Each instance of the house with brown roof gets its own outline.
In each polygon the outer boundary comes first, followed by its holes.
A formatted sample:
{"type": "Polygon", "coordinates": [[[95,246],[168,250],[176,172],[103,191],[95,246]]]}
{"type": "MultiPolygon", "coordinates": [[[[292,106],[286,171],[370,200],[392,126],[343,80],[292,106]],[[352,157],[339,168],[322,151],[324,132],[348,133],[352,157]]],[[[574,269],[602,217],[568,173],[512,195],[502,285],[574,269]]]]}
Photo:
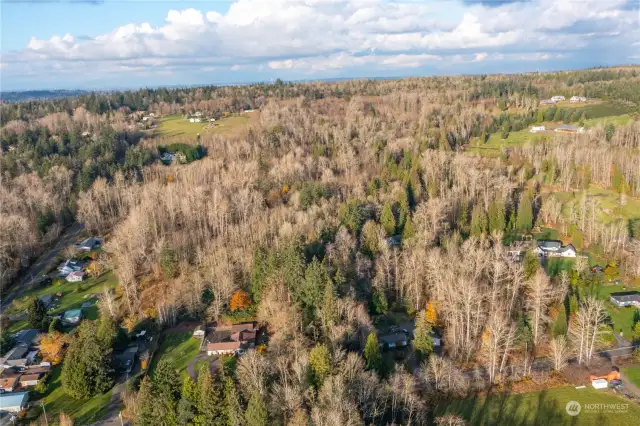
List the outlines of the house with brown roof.
{"type": "Polygon", "coordinates": [[[39,373],[31,373],[29,374],[24,374],[20,377],[19,382],[20,386],[23,387],[36,386],[39,382],[43,374],[39,373]]]}
{"type": "Polygon", "coordinates": [[[5,371],[0,378],[0,389],[4,392],[13,392],[18,384],[20,379],[21,373],[7,372],[5,371]]]}
{"type": "Polygon", "coordinates": [[[237,341],[232,341],[228,342],[207,343],[207,355],[213,355],[234,354],[241,346],[241,342],[237,341]]]}

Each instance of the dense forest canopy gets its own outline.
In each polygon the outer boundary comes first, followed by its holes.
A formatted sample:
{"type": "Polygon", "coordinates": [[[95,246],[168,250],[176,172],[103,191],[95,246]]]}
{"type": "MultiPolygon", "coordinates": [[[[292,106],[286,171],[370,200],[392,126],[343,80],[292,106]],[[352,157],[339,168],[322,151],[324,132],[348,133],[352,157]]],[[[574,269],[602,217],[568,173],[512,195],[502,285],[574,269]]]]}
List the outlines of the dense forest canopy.
{"type": "MultiPolygon", "coordinates": [[[[526,242],[542,227],[554,230],[564,243],[605,256],[626,277],[640,277],[640,188],[640,77],[637,66],[541,74],[440,77],[335,82],[254,84],[245,86],[162,89],[83,94],[79,97],[1,104],[0,285],[9,285],[23,267],[75,220],[92,235],[109,235],[103,250],[118,279],[119,302],[109,309],[114,322],[152,319],[160,326],[174,325],[181,317],[206,321],[255,319],[268,328],[269,342],[264,352],[250,351],[235,366],[177,387],[166,385],[179,379],[167,365],[145,380],[126,409],[137,424],[156,424],[169,417],[177,424],[426,424],[434,406],[443,399],[530,375],[533,358],[550,355],[560,371],[567,358],[561,349],[571,344],[580,364],[592,362],[604,308],[591,291],[601,280],[580,257],[573,267],[555,275],[544,269],[526,242]],[[258,116],[231,136],[202,130],[192,137],[158,133],[167,117],[186,121],[195,113],[208,117],[240,117],[250,109],[258,116]],[[379,353],[379,332],[395,314],[415,323],[414,353],[398,363],[379,353]],[[532,124],[560,128],[565,123],[587,128],[571,133],[549,131],[534,139],[524,138],[532,124]],[[163,165],[158,158],[170,150],[190,155],[188,164],[163,165]],[[446,342],[444,357],[432,355],[434,332],[446,342]],[[568,101],[548,107],[539,102],[560,94],[568,101]],[[572,95],[590,98],[584,105],[568,103],[572,95]],[[163,401],[160,411],[152,409],[156,398],[163,401]],[[514,262],[513,252],[527,253],[514,262]]],[[[79,390],[84,385],[68,372],[63,378],[79,390]]],[[[75,340],[92,340],[87,326],[75,340]]],[[[110,382],[106,377],[92,386],[102,391],[110,382]]],[[[85,355],[74,347],[70,354],[80,360],[85,355]]]]}

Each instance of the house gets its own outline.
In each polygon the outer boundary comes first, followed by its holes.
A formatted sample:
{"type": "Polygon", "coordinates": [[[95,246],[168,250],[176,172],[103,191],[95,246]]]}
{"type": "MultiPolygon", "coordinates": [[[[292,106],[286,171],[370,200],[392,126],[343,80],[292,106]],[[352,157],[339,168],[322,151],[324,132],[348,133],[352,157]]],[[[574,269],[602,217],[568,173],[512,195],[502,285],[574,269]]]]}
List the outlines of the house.
{"type": "Polygon", "coordinates": [[[202,112],[199,111],[195,113],[194,116],[196,117],[200,117],[202,116],[202,112]]]}
{"type": "Polygon", "coordinates": [[[85,274],[83,271],[76,271],[69,273],[66,278],[66,281],[71,282],[79,282],[83,281],[85,274]]]}
{"type": "Polygon", "coordinates": [[[15,372],[11,370],[4,370],[0,379],[0,392],[13,392],[19,383],[20,379],[22,373],[18,372],[15,372]]]}
{"type": "Polygon", "coordinates": [[[28,352],[28,345],[16,345],[6,353],[4,357],[0,358],[0,366],[7,368],[18,366],[26,366],[27,362],[26,356],[28,352]]]}
{"type": "Polygon", "coordinates": [[[77,260],[72,259],[68,259],[58,268],[61,276],[66,276],[72,272],[81,271],[85,266],[84,262],[77,260]]]}
{"type": "Polygon", "coordinates": [[[29,398],[29,392],[19,392],[3,394],[0,394],[0,412],[18,413],[27,407],[27,403],[29,398]]]}
{"type": "Polygon", "coordinates": [[[25,329],[27,330],[22,330],[18,332],[14,335],[14,340],[16,345],[22,345],[27,346],[31,345],[38,336],[39,330],[35,329],[25,329]]]}
{"type": "Polygon", "coordinates": [[[257,331],[253,330],[253,331],[246,330],[231,334],[231,340],[242,343],[249,347],[254,347],[257,335],[257,331]]]}
{"type": "Polygon", "coordinates": [[[147,116],[146,116],[142,118],[142,121],[145,122],[149,120],[151,118],[147,116]]]}
{"type": "Polygon", "coordinates": [[[62,319],[62,322],[67,324],[74,325],[78,323],[79,323],[83,316],[81,309],[73,309],[75,310],[70,310],[65,312],[62,319]]]}
{"type": "Polygon", "coordinates": [[[78,248],[84,251],[90,251],[101,246],[104,242],[104,238],[90,237],[76,245],[78,248]]]}
{"type": "Polygon", "coordinates": [[[532,126],[530,130],[530,133],[535,133],[545,131],[545,126],[532,126]]]}
{"type": "Polygon", "coordinates": [[[640,293],[635,291],[630,292],[625,292],[613,293],[609,296],[612,303],[619,307],[623,307],[634,306],[640,308],[640,293]]]}
{"type": "Polygon", "coordinates": [[[227,342],[207,343],[207,355],[212,356],[212,355],[233,354],[241,348],[241,342],[231,341],[232,342],[227,342]]]}
{"type": "Polygon", "coordinates": [[[195,118],[193,122],[198,123],[202,122],[201,121],[201,118],[195,118]]]}
{"type": "Polygon", "coordinates": [[[578,255],[574,246],[570,244],[563,247],[561,242],[556,240],[539,240],[538,245],[534,251],[538,254],[542,256],[553,257],[557,257],[574,258],[578,255]]]}
{"type": "Polygon", "coordinates": [[[562,125],[560,126],[554,130],[555,132],[564,133],[584,133],[584,127],[582,127],[571,125],[562,125]]]}
{"type": "Polygon", "coordinates": [[[172,163],[175,159],[175,154],[168,152],[164,152],[160,158],[161,161],[167,163],[172,163]]]}
{"type": "Polygon", "coordinates": [[[40,373],[27,373],[29,374],[24,374],[20,376],[19,383],[21,387],[23,387],[36,386],[39,382],[41,380],[42,374],[40,373]]]}
{"type": "Polygon", "coordinates": [[[193,333],[193,337],[200,338],[204,338],[205,334],[205,331],[203,327],[201,326],[196,327],[196,328],[193,333]]]}
{"type": "Polygon", "coordinates": [[[557,96],[552,96],[551,99],[552,101],[557,102],[564,101],[565,99],[565,97],[561,95],[555,95],[557,96]]]}
{"type": "Polygon", "coordinates": [[[386,245],[390,248],[395,247],[399,247],[401,244],[401,237],[400,235],[396,235],[396,236],[389,237],[385,239],[385,241],[386,245]]]}
{"type": "Polygon", "coordinates": [[[586,102],[586,97],[578,96],[572,96],[570,99],[570,103],[586,102]]]}
{"type": "Polygon", "coordinates": [[[236,324],[231,326],[231,333],[238,333],[244,331],[255,331],[257,330],[257,326],[255,322],[249,322],[251,323],[246,323],[236,324]]]}
{"type": "Polygon", "coordinates": [[[191,118],[190,117],[189,122],[194,123],[195,122],[195,118],[191,118]]]}
{"type": "Polygon", "coordinates": [[[561,248],[559,251],[554,254],[554,256],[568,258],[574,258],[578,255],[577,254],[575,247],[571,244],[561,248]]]}
{"type": "Polygon", "coordinates": [[[138,346],[134,346],[126,349],[122,352],[114,355],[116,361],[119,368],[129,374],[133,368],[138,350],[138,346]]]}
{"type": "Polygon", "coordinates": [[[214,122],[217,120],[214,118],[209,119],[210,122],[214,122]]]}
{"type": "Polygon", "coordinates": [[[559,251],[562,247],[562,242],[557,240],[540,240],[536,249],[534,250],[539,254],[546,255],[550,253],[559,251]]]}
{"type": "Polygon", "coordinates": [[[555,101],[548,99],[550,100],[544,100],[540,101],[540,105],[555,105],[555,101]]]}
{"type": "Polygon", "coordinates": [[[408,345],[407,335],[404,333],[394,333],[385,335],[379,337],[379,345],[386,348],[391,349],[398,347],[404,347],[408,345]]]}

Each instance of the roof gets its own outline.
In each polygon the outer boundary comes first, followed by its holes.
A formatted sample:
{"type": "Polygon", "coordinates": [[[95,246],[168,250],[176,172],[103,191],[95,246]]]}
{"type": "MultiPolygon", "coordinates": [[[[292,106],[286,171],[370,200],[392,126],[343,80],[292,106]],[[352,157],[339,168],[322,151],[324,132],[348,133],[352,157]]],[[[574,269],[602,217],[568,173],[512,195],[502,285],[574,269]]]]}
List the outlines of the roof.
{"type": "Polygon", "coordinates": [[[634,291],[629,292],[611,293],[610,297],[620,302],[631,302],[636,301],[640,302],[640,293],[635,291],[634,291]]]}
{"type": "Polygon", "coordinates": [[[43,295],[38,297],[38,299],[46,305],[49,305],[51,302],[53,298],[53,295],[43,295]]]}
{"type": "Polygon", "coordinates": [[[207,350],[210,351],[217,350],[215,351],[224,350],[235,350],[240,348],[241,343],[239,342],[235,342],[231,341],[233,342],[227,342],[209,343],[207,346],[207,350]]]}
{"type": "Polygon", "coordinates": [[[38,334],[39,331],[36,329],[28,329],[26,330],[22,330],[17,333],[16,332],[15,340],[17,344],[23,343],[24,344],[28,345],[32,343],[36,338],[38,334]]]}
{"type": "Polygon", "coordinates": [[[82,247],[89,247],[93,248],[93,247],[102,243],[104,239],[93,237],[89,237],[80,243],[81,248],[82,247]]]}
{"type": "Polygon", "coordinates": [[[5,389],[5,388],[9,388],[13,389],[14,386],[16,382],[20,377],[20,375],[15,375],[15,376],[0,378],[0,388],[5,389]]]}
{"type": "Polygon", "coordinates": [[[13,407],[20,407],[24,405],[28,398],[29,392],[15,392],[13,393],[6,393],[0,394],[0,410],[13,407]]]}
{"type": "Polygon", "coordinates": [[[76,276],[81,277],[82,277],[86,274],[82,271],[74,271],[69,274],[68,273],[68,277],[74,277],[76,276]]]}
{"type": "Polygon", "coordinates": [[[232,325],[231,329],[232,333],[235,333],[247,330],[252,331],[256,329],[256,325],[255,321],[250,323],[245,323],[232,325]]]}
{"type": "Polygon", "coordinates": [[[399,341],[406,341],[407,339],[407,335],[403,333],[392,333],[394,334],[381,335],[379,339],[381,343],[388,343],[386,344],[392,343],[394,344],[399,341]]]}
{"type": "Polygon", "coordinates": [[[65,319],[75,317],[79,317],[83,314],[82,313],[81,309],[74,309],[65,312],[63,318],[65,319]]]}
{"type": "Polygon", "coordinates": [[[245,330],[240,332],[234,333],[231,335],[231,339],[235,341],[244,342],[256,339],[257,333],[254,329],[254,331],[245,330]]]}
{"type": "Polygon", "coordinates": [[[576,251],[575,247],[571,244],[569,244],[566,246],[561,248],[560,252],[566,252],[570,250],[576,252],[576,251]]]}
{"type": "Polygon", "coordinates": [[[41,374],[25,374],[20,377],[20,382],[23,382],[37,380],[41,377],[41,374]]]}
{"type": "Polygon", "coordinates": [[[4,357],[3,360],[9,360],[22,359],[24,356],[28,351],[28,346],[24,345],[17,345],[7,352],[4,357]]]}
{"type": "Polygon", "coordinates": [[[561,248],[562,246],[562,242],[557,240],[541,240],[538,242],[538,246],[544,249],[544,248],[548,249],[553,248],[561,248]]]}

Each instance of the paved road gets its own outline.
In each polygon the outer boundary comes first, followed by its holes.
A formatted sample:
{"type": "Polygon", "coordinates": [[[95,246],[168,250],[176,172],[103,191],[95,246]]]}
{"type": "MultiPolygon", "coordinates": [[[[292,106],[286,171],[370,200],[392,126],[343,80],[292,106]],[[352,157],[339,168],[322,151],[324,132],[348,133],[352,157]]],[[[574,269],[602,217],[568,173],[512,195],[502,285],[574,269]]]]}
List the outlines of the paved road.
{"type": "Polygon", "coordinates": [[[19,282],[10,289],[6,295],[2,295],[0,306],[0,314],[9,306],[14,299],[22,297],[26,288],[29,283],[38,278],[42,277],[47,266],[66,246],[74,241],[78,238],[79,234],[83,229],[83,225],[79,223],[75,223],[64,231],[53,248],[41,255],[26,271],[22,273],[22,277],[19,282]]]}

